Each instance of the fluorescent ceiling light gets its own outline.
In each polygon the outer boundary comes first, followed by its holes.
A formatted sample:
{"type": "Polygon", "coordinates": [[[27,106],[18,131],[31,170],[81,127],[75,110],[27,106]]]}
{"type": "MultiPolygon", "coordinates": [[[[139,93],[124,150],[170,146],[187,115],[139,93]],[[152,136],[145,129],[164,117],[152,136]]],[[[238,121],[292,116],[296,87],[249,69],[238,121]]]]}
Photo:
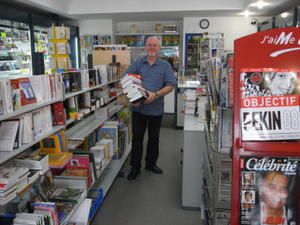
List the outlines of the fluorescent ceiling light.
{"type": "Polygon", "coordinates": [[[280,14],[282,18],[287,18],[289,14],[288,12],[283,12],[285,13],[280,14]]]}
{"type": "Polygon", "coordinates": [[[265,2],[261,0],[260,0],[256,2],[251,4],[250,6],[253,6],[259,8],[257,9],[261,9],[266,6],[270,5],[270,3],[265,2]]]}
{"type": "Polygon", "coordinates": [[[247,10],[246,10],[243,12],[239,14],[242,15],[246,17],[250,17],[249,16],[254,14],[254,13],[247,10]]]}

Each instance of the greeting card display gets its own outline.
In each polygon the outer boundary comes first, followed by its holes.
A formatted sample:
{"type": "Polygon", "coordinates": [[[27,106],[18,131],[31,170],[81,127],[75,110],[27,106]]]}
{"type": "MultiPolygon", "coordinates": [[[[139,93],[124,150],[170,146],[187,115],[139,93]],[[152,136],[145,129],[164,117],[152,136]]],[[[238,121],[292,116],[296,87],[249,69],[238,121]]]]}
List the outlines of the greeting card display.
{"type": "Polygon", "coordinates": [[[242,135],[242,140],[246,141],[253,140],[279,140],[300,139],[300,100],[299,71],[291,70],[265,69],[243,69],[240,75],[241,89],[240,115],[242,135]]]}

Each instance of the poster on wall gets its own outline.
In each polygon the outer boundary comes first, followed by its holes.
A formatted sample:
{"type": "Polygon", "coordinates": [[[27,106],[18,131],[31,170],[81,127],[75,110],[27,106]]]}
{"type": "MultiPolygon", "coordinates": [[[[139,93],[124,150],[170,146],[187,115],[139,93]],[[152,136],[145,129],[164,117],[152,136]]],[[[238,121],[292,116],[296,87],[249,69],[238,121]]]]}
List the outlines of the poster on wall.
{"type": "Polygon", "coordinates": [[[300,86],[299,71],[273,69],[269,68],[265,69],[243,69],[240,74],[241,110],[240,116],[242,136],[242,140],[247,141],[285,140],[300,139],[300,86]]]}
{"type": "Polygon", "coordinates": [[[285,158],[263,157],[247,157],[241,159],[240,190],[240,225],[247,225],[299,225],[299,187],[300,189],[299,166],[300,158],[285,158]]]}

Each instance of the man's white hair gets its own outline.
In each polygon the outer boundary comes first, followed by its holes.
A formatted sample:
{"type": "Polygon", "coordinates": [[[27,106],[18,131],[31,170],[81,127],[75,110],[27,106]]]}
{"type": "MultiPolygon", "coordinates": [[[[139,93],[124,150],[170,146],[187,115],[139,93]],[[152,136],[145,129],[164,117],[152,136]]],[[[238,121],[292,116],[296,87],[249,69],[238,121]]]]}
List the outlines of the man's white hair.
{"type": "Polygon", "coordinates": [[[152,39],[157,40],[157,41],[159,44],[160,47],[160,39],[156,36],[149,36],[146,40],[146,44],[147,44],[148,40],[152,39]]]}

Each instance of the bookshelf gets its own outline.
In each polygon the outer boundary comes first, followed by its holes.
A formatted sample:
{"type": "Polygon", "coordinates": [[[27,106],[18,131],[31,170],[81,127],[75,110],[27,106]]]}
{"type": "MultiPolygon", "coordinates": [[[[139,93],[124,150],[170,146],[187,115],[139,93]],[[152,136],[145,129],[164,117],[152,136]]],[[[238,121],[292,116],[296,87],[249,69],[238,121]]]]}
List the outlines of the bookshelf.
{"type": "Polygon", "coordinates": [[[161,41],[161,46],[162,48],[167,47],[178,47],[180,42],[180,34],[177,32],[172,32],[168,33],[120,33],[116,34],[116,43],[119,44],[124,44],[128,46],[128,47],[135,48],[144,47],[145,40],[150,36],[154,36],[158,37],[161,41]]]}
{"type": "Polygon", "coordinates": [[[23,152],[34,145],[38,143],[42,140],[51,135],[65,128],[65,126],[56,126],[50,131],[48,131],[41,135],[35,140],[32,142],[28,144],[22,145],[21,147],[10,152],[0,152],[0,164],[1,164],[11,159],[19,154],[23,152]]]}
{"type": "Polygon", "coordinates": [[[68,225],[70,220],[74,214],[75,214],[82,203],[83,203],[87,196],[85,194],[84,198],[80,199],[80,201],[76,204],[71,212],[61,224],[58,225],[68,225]]]}
{"type": "MultiPolygon", "coordinates": [[[[113,85],[113,89],[109,90],[112,85],[109,85],[119,81],[116,76],[110,76],[111,81],[96,85],[98,82],[94,83],[94,72],[92,76],[88,75],[87,83],[84,76],[87,75],[80,72],[79,76],[84,77],[79,81],[81,90],[65,94],[64,90],[67,90],[65,84],[63,74],[66,72],[59,74],[59,86],[55,86],[56,79],[54,82],[54,88],[45,76],[43,76],[39,79],[47,79],[47,85],[51,86],[51,90],[49,88],[49,93],[51,92],[51,96],[52,100],[34,103],[24,106],[18,110],[0,116],[0,124],[4,121],[29,113],[30,115],[35,113],[35,110],[43,111],[43,107],[47,108],[47,116],[55,118],[49,120],[51,124],[48,127],[46,122],[45,128],[50,128],[51,125],[52,129],[42,132],[38,126],[36,131],[34,131],[34,141],[25,142],[29,144],[26,144],[21,138],[21,147],[10,152],[0,152],[0,164],[13,164],[13,158],[32,147],[51,135],[66,128],[66,135],[67,139],[83,140],[85,138],[93,132],[125,106],[123,105],[117,104],[117,99],[120,94],[118,85],[113,85]],[[62,115],[60,115],[61,119],[56,121],[56,116],[55,111],[57,106],[61,106],[57,109],[64,111],[64,116],[66,116],[67,106],[62,104],[70,98],[93,91],[90,101],[90,109],[80,121],[76,119],[71,118],[65,121],[62,115]],[[99,101],[101,97],[101,104],[97,105],[92,105],[92,100],[99,101]],[[58,123],[57,121],[66,123],[62,125],[57,126],[53,123],[58,123]],[[90,85],[95,85],[88,88],[83,88],[90,85]],[[59,95],[54,92],[59,90],[59,95]],[[54,111],[50,111],[52,107],[54,111]],[[96,93],[94,92],[100,92],[100,94],[96,93]],[[39,131],[41,133],[37,135],[39,131]]],[[[128,135],[128,131],[125,131],[120,138],[122,145],[122,150],[114,150],[120,159],[115,159],[110,161],[100,170],[94,170],[95,180],[98,183],[109,170],[109,181],[105,181],[105,183],[100,185],[106,187],[112,185],[113,181],[129,155],[130,150],[128,143],[125,147],[124,137],[128,135]]],[[[87,197],[87,192],[82,200],[81,198],[61,225],[65,225],[68,224],[73,215],[77,213],[79,207],[87,197]]],[[[34,181],[25,183],[22,192],[26,192],[31,189],[31,187],[34,181]]],[[[41,86],[44,88],[44,83],[30,83],[28,84],[37,87],[37,92],[41,86]]],[[[34,95],[38,99],[46,99],[44,95],[40,96],[34,95]]],[[[44,178],[47,176],[39,174],[39,180],[44,178]]],[[[83,96],[78,96],[78,99],[82,99],[83,96]]],[[[92,158],[89,163],[94,162],[92,158]]],[[[35,123],[40,124],[35,121],[34,126],[35,129],[35,123]]],[[[57,184],[56,188],[60,186],[57,184]]],[[[102,80],[97,77],[96,79],[102,80]]],[[[55,78],[49,76],[49,78],[55,78]]],[[[6,113],[7,111],[1,111],[6,113]]],[[[91,187],[88,191],[91,191],[91,187]]],[[[14,213],[19,211],[13,211],[14,213]]],[[[107,180],[108,178],[103,179],[107,180]]]]}
{"type": "Polygon", "coordinates": [[[120,170],[123,166],[127,158],[131,151],[131,145],[127,145],[126,151],[125,152],[123,156],[120,160],[114,160],[108,165],[106,169],[101,175],[99,181],[99,186],[95,185],[95,187],[103,188],[104,193],[104,197],[105,197],[109,190],[113,182],[117,176],[120,170]]]}
{"type": "Polygon", "coordinates": [[[119,81],[121,79],[115,79],[117,80],[113,80],[103,84],[97,85],[96,86],[85,89],[75,92],[69,93],[65,95],[65,99],[67,99],[81,94],[94,90],[98,88],[104,87],[105,86],[119,81]]]}
{"type": "Polygon", "coordinates": [[[60,101],[62,100],[53,100],[49,101],[38,103],[31,104],[23,107],[22,108],[11,113],[0,116],[0,121],[6,120],[23,114],[29,112],[30,112],[43,107],[60,101]]]}
{"type": "Polygon", "coordinates": [[[93,114],[89,117],[81,121],[77,124],[68,130],[67,129],[67,133],[68,139],[73,140],[81,140],[83,139],[90,134],[112,116],[124,107],[124,105],[117,105],[113,106],[113,111],[109,113],[108,112],[108,108],[114,103],[110,103],[112,104],[100,108],[95,110],[95,114],[93,114]]]}
{"type": "Polygon", "coordinates": [[[144,35],[152,36],[161,35],[165,36],[172,35],[181,35],[177,32],[163,33],[148,32],[150,33],[117,33],[116,36],[129,36],[144,35]]]}

